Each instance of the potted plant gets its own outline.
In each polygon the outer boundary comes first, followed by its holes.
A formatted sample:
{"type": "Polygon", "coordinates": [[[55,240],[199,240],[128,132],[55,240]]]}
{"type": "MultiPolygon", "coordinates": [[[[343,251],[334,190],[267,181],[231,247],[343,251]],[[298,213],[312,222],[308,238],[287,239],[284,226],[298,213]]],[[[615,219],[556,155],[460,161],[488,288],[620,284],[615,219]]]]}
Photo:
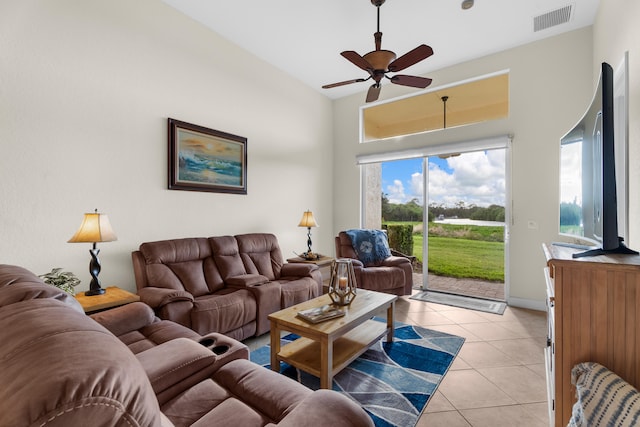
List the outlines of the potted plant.
{"type": "Polygon", "coordinates": [[[72,295],[75,295],[74,287],[80,284],[80,280],[76,277],[74,273],[70,272],[64,272],[62,268],[53,268],[50,273],[43,274],[38,276],[43,279],[44,283],[46,283],[56,287],[72,295]]]}

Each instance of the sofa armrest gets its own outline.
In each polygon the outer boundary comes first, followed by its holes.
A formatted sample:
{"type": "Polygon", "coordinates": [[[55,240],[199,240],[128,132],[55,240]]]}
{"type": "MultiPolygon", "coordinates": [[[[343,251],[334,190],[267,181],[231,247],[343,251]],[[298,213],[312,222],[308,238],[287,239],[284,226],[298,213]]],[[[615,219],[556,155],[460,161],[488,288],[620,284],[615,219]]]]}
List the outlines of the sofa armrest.
{"type": "Polygon", "coordinates": [[[312,277],[311,273],[314,271],[320,269],[317,265],[309,263],[286,263],[282,265],[281,273],[281,277],[312,277]]]}
{"type": "Polygon", "coordinates": [[[246,274],[237,276],[230,277],[225,280],[225,284],[228,286],[238,288],[244,288],[262,285],[269,282],[269,279],[265,276],[258,274],[246,274]]]}
{"type": "Polygon", "coordinates": [[[411,262],[408,258],[399,256],[391,256],[382,261],[384,262],[380,265],[385,266],[400,266],[404,264],[411,264],[411,262]]]}
{"type": "Polygon", "coordinates": [[[146,287],[138,290],[138,294],[142,302],[144,302],[155,310],[159,309],[166,305],[176,301],[186,301],[193,302],[194,298],[191,294],[185,291],[172,289],[152,287],[146,287]]]}
{"type": "Polygon", "coordinates": [[[359,260],[354,258],[350,258],[352,265],[354,268],[355,269],[362,269],[365,267],[363,262],[362,262],[359,260]]]}
{"type": "Polygon", "coordinates": [[[215,371],[225,364],[237,359],[243,359],[248,360],[250,352],[248,346],[241,342],[223,334],[214,332],[201,337],[198,342],[217,356],[214,365],[214,371],[215,371]]]}
{"type": "Polygon", "coordinates": [[[161,405],[177,395],[203,380],[211,376],[219,366],[215,364],[217,355],[210,349],[193,340],[186,338],[176,338],[139,353],[136,356],[145,370],[154,391],[161,405]]]}
{"type": "Polygon", "coordinates": [[[99,323],[111,332],[116,336],[120,336],[130,332],[138,330],[153,323],[158,320],[153,311],[148,305],[141,302],[136,302],[90,315],[91,318],[99,323]]]}
{"type": "Polygon", "coordinates": [[[323,425],[353,427],[370,427],[374,425],[372,420],[362,408],[346,397],[332,390],[317,390],[307,397],[301,402],[276,425],[279,427],[295,427],[305,425],[313,425],[318,426],[323,425]]]}

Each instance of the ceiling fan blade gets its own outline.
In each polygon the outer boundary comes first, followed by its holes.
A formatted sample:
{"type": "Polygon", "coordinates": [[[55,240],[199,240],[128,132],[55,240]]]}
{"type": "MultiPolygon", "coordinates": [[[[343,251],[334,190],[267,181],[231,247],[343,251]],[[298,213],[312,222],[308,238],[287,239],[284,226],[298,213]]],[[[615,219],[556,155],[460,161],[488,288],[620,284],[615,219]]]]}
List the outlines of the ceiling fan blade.
{"type": "Polygon", "coordinates": [[[344,51],[340,54],[355,65],[364,70],[369,72],[373,70],[373,66],[365,59],[355,51],[344,51]]]}
{"type": "Polygon", "coordinates": [[[394,72],[400,71],[413,65],[433,55],[433,51],[431,47],[423,44],[403,55],[398,58],[389,64],[388,69],[394,72]]]}
{"type": "Polygon", "coordinates": [[[381,86],[380,85],[376,83],[371,86],[368,91],[366,99],[366,102],[372,102],[377,100],[378,99],[381,88],[381,86]]]}
{"type": "Polygon", "coordinates": [[[354,83],[363,82],[369,79],[357,78],[359,79],[354,79],[335,83],[331,84],[323,85],[322,88],[327,89],[354,83]]]}
{"type": "Polygon", "coordinates": [[[406,75],[396,75],[390,78],[391,82],[395,84],[419,88],[425,88],[431,84],[432,80],[433,79],[421,77],[406,75]]]}

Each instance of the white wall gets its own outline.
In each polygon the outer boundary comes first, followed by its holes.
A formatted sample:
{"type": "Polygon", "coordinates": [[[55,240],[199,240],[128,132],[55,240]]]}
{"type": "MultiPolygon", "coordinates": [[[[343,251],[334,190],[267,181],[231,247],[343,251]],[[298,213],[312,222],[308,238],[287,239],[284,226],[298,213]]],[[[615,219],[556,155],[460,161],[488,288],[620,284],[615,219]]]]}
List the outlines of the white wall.
{"type": "MultiPolygon", "coordinates": [[[[542,243],[558,240],[559,160],[559,138],[578,121],[591,99],[593,90],[592,69],[592,27],[582,29],[461,64],[429,74],[435,87],[506,69],[510,69],[510,112],[508,118],[465,127],[454,128],[388,141],[358,144],[358,107],[363,104],[364,94],[355,95],[334,102],[334,160],[335,164],[334,231],[359,226],[359,169],[355,164],[355,156],[359,154],[398,150],[507,134],[513,134],[512,154],[512,219],[509,258],[510,284],[509,303],[540,308],[544,307],[544,277],[542,271],[545,262],[541,247],[542,243]],[[538,229],[529,229],[527,224],[530,219],[538,224],[538,229]]],[[[385,99],[407,93],[404,88],[388,84],[383,87],[381,94],[385,99]]]]}
{"type": "MultiPolygon", "coordinates": [[[[306,230],[296,227],[303,210],[312,209],[321,226],[313,231],[314,250],[332,255],[334,232],[359,225],[359,173],[354,161],[357,154],[400,149],[507,133],[513,133],[513,218],[510,259],[511,297],[515,302],[542,301],[544,295],[541,269],[544,263],[540,243],[557,239],[558,139],[580,116],[590,100],[597,64],[604,60],[617,65],[625,50],[630,50],[630,247],[640,248],[640,196],[638,190],[640,171],[634,167],[640,159],[640,79],[640,57],[632,42],[640,39],[640,30],[632,24],[640,14],[636,0],[603,0],[593,29],[587,28],[431,73],[437,86],[504,69],[510,69],[511,105],[509,119],[384,143],[358,144],[358,107],[363,104],[364,93],[331,102],[317,92],[255,58],[157,0],[20,0],[0,0],[0,259],[0,263],[20,264],[40,274],[58,266],[76,272],[83,281],[80,291],[88,287],[89,244],[66,244],[81,222],[82,214],[97,208],[109,215],[120,240],[101,245],[102,282],[134,290],[130,254],[141,242],[159,239],[266,231],[277,234],[285,256],[305,249],[306,230]],[[248,196],[167,190],[167,116],[248,137],[248,196]],[[527,220],[536,220],[539,230],[527,229],[527,220]]],[[[386,84],[382,99],[409,93],[412,89],[386,84]]]]}
{"type": "Polygon", "coordinates": [[[640,2],[633,0],[608,0],[601,1],[596,21],[594,25],[594,47],[593,64],[594,70],[598,70],[601,62],[607,62],[615,68],[620,64],[625,51],[629,52],[629,176],[629,237],[628,246],[636,250],[640,250],[640,170],[638,166],[640,162],[640,50],[639,52],[640,28],[638,21],[640,17],[640,2]]]}
{"type": "Polygon", "coordinates": [[[235,46],[158,0],[0,0],[0,263],[21,265],[39,274],[59,266],[76,273],[84,281],[78,290],[88,289],[89,244],[66,244],[81,223],[83,213],[96,209],[109,215],[119,241],[100,244],[103,286],[115,285],[135,290],[130,254],[141,242],[171,238],[271,231],[278,236],[285,258],[306,249],[306,229],[296,227],[305,209],[312,209],[321,227],[313,231],[314,251],[333,254],[332,225],[332,128],[331,103],[327,98],[235,46]],[[247,137],[248,141],[248,196],[167,190],[167,117],[247,137]]]}

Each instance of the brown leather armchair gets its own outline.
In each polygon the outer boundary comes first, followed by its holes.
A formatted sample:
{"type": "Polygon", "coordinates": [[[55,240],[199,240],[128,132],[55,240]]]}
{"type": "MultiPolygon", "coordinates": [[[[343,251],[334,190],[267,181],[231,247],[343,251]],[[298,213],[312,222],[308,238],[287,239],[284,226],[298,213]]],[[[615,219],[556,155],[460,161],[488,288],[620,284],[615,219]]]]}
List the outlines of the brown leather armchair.
{"type": "Polygon", "coordinates": [[[413,287],[413,270],[411,261],[406,257],[392,255],[382,260],[369,263],[365,263],[360,260],[353,246],[351,238],[345,231],[341,231],[335,239],[336,258],[351,258],[354,269],[358,287],[365,289],[393,294],[400,296],[405,295],[410,295],[413,287]]]}

